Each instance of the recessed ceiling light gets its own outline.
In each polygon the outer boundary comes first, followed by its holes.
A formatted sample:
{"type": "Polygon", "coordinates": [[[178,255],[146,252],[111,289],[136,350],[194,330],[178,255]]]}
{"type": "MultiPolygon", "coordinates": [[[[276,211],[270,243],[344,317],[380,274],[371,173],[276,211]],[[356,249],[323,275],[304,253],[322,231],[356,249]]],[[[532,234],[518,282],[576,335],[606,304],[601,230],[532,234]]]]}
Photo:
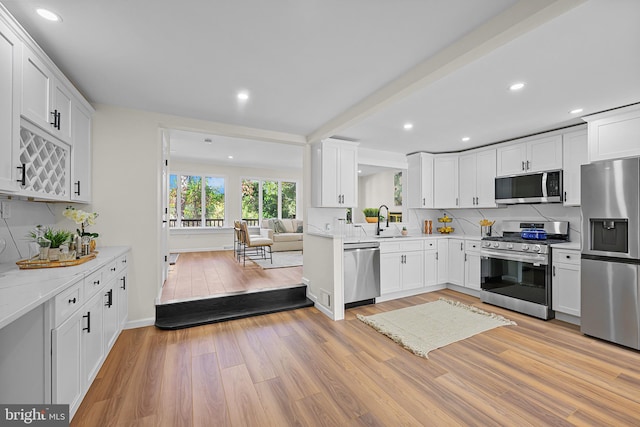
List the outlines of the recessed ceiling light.
{"type": "Polygon", "coordinates": [[[470,137],[463,137],[460,139],[464,142],[468,142],[470,139],[470,137]]]}
{"type": "Polygon", "coordinates": [[[405,130],[409,130],[413,128],[413,124],[411,123],[405,123],[403,127],[404,127],[405,130]]]}
{"type": "Polygon", "coordinates": [[[229,154],[228,159],[233,159],[233,157],[234,156],[230,155],[229,154]]]}
{"type": "Polygon", "coordinates": [[[583,110],[582,108],[576,108],[578,109],[574,109],[569,112],[571,114],[578,114],[584,111],[583,110]]]}
{"type": "Polygon", "coordinates": [[[249,99],[249,93],[246,91],[242,91],[237,94],[237,96],[238,100],[243,101],[245,101],[249,99]]]}
{"type": "Polygon", "coordinates": [[[517,91],[523,89],[525,85],[525,83],[521,82],[516,83],[513,84],[508,88],[512,91],[517,91]]]}
{"type": "Polygon", "coordinates": [[[362,170],[358,170],[358,173],[362,173],[362,170]]]}
{"type": "Polygon", "coordinates": [[[61,17],[55,13],[49,10],[41,8],[37,8],[36,11],[41,17],[50,21],[58,22],[62,21],[61,17]]]}

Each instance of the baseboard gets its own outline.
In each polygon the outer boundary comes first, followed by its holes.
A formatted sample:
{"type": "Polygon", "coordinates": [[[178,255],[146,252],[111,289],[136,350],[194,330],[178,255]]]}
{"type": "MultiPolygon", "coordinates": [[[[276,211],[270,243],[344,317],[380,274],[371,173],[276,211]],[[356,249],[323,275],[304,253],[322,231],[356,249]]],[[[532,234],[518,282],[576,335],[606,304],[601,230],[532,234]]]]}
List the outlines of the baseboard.
{"type": "Polygon", "coordinates": [[[315,301],[314,307],[331,319],[334,320],[335,320],[333,312],[324,306],[315,301]]]}
{"type": "Polygon", "coordinates": [[[448,283],[447,282],[446,287],[446,288],[462,293],[479,298],[480,296],[480,291],[478,290],[468,288],[461,286],[448,283]]]}
{"type": "Polygon", "coordinates": [[[555,311],[555,319],[568,323],[575,325],[580,326],[581,322],[580,318],[575,316],[555,311]]]}
{"type": "Polygon", "coordinates": [[[395,299],[408,297],[425,293],[433,292],[439,290],[445,289],[447,287],[442,284],[440,285],[435,285],[429,286],[413,289],[395,292],[391,294],[383,295],[376,298],[376,303],[390,301],[395,299]]]}
{"type": "Polygon", "coordinates": [[[186,253],[199,252],[220,251],[224,251],[233,250],[233,246],[226,247],[221,247],[216,247],[194,248],[174,249],[170,249],[169,252],[172,253],[186,253]]]}
{"type": "Polygon", "coordinates": [[[125,325],[124,329],[132,329],[149,326],[153,326],[155,323],[155,317],[151,317],[151,318],[142,319],[131,321],[127,321],[125,325]]]}

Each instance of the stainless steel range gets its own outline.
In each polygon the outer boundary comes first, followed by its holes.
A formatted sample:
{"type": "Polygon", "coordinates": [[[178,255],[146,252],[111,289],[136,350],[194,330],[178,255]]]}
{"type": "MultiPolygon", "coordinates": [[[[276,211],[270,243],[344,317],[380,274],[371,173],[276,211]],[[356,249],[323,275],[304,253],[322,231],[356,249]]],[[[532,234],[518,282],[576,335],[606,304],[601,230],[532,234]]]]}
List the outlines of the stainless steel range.
{"type": "Polygon", "coordinates": [[[569,223],[565,221],[557,222],[504,221],[503,226],[503,236],[486,237],[481,241],[482,270],[480,297],[482,301],[543,319],[550,319],[555,316],[551,306],[551,278],[550,245],[559,242],[566,242],[569,237],[569,223]]]}

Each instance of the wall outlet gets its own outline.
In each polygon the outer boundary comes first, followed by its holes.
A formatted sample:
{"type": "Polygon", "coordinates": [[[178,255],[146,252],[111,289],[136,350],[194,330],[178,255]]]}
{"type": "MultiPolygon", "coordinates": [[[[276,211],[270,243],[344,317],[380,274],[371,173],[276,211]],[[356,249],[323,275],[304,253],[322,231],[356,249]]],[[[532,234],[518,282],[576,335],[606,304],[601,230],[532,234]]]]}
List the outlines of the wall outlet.
{"type": "Polygon", "coordinates": [[[11,206],[9,202],[3,201],[1,202],[0,203],[0,218],[4,219],[8,219],[11,218],[11,206]]]}

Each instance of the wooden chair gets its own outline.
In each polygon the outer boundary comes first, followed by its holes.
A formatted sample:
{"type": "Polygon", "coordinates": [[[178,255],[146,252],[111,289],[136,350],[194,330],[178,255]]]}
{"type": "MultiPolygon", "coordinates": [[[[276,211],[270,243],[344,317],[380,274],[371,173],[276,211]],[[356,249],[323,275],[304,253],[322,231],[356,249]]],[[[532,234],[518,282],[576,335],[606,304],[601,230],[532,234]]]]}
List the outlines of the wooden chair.
{"type": "Polygon", "coordinates": [[[235,219],[234,224],[234,253],[237,261],[240,262],[240,257],[241,257],[244,246],[242,235],[243,233],[241,226],[241,222],[235,219]]]}
{"type": "Polygon", "coordinates": [[[247,251],[252,252],[266,260],[268,253],[270,261],[273,264],[271,247],[273,244],[273,240],[259,235],[249,235],[248,228],[246,221],[242,221],[240,224],[242,243],[243,243],[242,251],[243,259],[243,266],[246,266],[246,261],[247,251]]]}

